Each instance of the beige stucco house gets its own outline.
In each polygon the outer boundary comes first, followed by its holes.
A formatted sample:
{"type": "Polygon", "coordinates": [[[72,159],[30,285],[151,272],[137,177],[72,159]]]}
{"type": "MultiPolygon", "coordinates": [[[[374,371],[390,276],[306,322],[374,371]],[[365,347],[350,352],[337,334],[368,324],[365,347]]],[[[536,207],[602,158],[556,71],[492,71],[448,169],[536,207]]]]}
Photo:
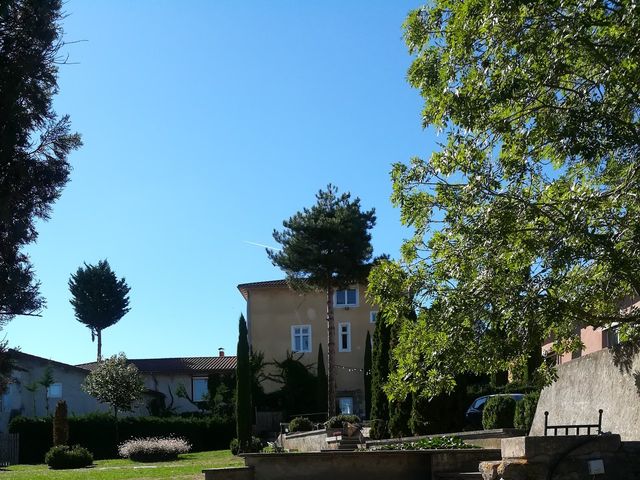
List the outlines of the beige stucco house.
{"type": "MultiPolygon", "coordinates": [[[[285,280],[277,280],[242,284],[237,286],[247,303],[246,318],[251,349],[264,353],[265,361],[283,360],[289,351],[301,354],[301,362],[312,365],[315,370],[320,343],[325,355],[325,367],[327,367],[327,346],[326,297],[323,292],[300,293],[290,289],[285,280]]],[[[365,343],[367,332],[373,337],[377,312],[377,308],[366,301],[364,285],[354,285],[334,293],[334,301],[336,329],[336,359],[337,371],[336,386],[338,406],[343,413],[353,413],[364,416],[364,380],[363,371],[365,343]]],[[[267,393],[276,390],[280,385],[268,381],[263,385],[267,393]]]]}
{"type": "Polygon", "coordinates": [[[18,415],[31,416],[43,416],[54,412],[58,400],[65,400],[68,408],[68,413],[77,415],[106,410],[106,407],[100,404],[92,397],[83,391],[80,387],[89,371],[79,367],[13,350],[9,352],[15,364],[7,392],[0,397],[0,431],[6,432],[10,419],[18,415]],[[38,384],[49,366],[54,382],[48,389],[38,384]]]}

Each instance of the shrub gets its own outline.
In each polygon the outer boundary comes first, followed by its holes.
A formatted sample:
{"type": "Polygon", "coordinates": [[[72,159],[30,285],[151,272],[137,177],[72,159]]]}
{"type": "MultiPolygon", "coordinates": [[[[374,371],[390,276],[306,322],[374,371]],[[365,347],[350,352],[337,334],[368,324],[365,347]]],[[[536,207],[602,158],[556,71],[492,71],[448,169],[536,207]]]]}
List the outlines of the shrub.
{"type": "Polygon", "coordinates": [[[267,446],[266,446],[262,449],[262,453],[284,453],[285,451],[283,447],[274,442],[267,442],[267,446]]]}
{"type": "Polygon", "coordinates": [[[140,462],[151,462],[176,460],[179,454],[188,453],[192,446],[185,440],[181,438],[167,437],[148,437],[146,438],[133,439],[124,442],[118,446],[118,452],[121,457],[140,462]]]}
{"type": "MultiPolygon", "coordinates": [[[[192,445],[193,452],[226,449],[236,429],[233,421],[213,416],[200,418],[160,417],[125,417],[118,420],[120,437],[123,441],[134,438],[171,436],[183,438],[192,445]]],[[[115,428],[112,414],[94,413],[89,415],[69,417],[69,443],[80,444],[92,451],[95,459],[116,458],[119,452],[115,440],[115,428]]],[[[52,425],[51,418],[36,418],[16,417],[11,421],[9,429],[11,433],[19,433],[19,463],[42,463],[45,454],[52,445],[52,425]]]]}
{"type": "Polygon", "coordinates": [[[67,405],[65,400],[59,400],[56,406],[53,422],[53,445],[64,445],[68,443],[69,435],[69,429],[67,413],[67,405]]]}
{"type": "Polygon", "coordinates": [[[260,452],[263,448],[263,442],[259,438],[252,436],[250,445],[248,451],[241,452],[239,442],[237,438],[232,439],[229,446],[230,450],[233,455],[237,455],[240,453],[253,453],[260,452]]]}
{"type": "Polygon", "coordinates": [[[352,423],[356,424],[362,422],[358,416],[349,414],[342,414],[330,418],[327,422],[327,428],[343,428],[343,423],[347,422],[348,423],[352,423]]]}
{"type": "Polygon", "coordinates": [[[514,427],[522,430],[529,431],[533,422],[539,397],[539,393],[536,392],[525,395],[521,401],[517,402],[515,407],[514,422],[514,427]]]}
{"type": "Polygon", "coordinates": [[[371,450],[421,450],[444,449],[465,449],[480,448],[473,445],[466,444],[463,440],[458,437],[452,436],[441,436],[422,439],[415,442],[406,442],[383,445],[372,447],[371,450]]]}
{"type": "Polygon", "coordinates": [[[308,418],[304,417],[297,417],[292,419],[289,425],[289,432],[304,432],[314,430],[314,424],[308,418]]]}
{"type": "Polygon", "coordinates": [[[381,419],[375,419],[370,422],[371,425],[369,434],[370,438],[376,440],[388,438],[388,433],[386,421],[381,419]]]}
{"type": "Polygon", "coordinates": [[[509,428],[513,428],[516,401],[511,396],[502,396],[498,395],[489,398],[486,403],[483,413],[482,422],[484,429],[509,428]]]}
{"type": "Polygon", "coordinates": [[[51,448],[45,455],[45,463],[52,469],[70,469],[86,467],[93,463],[93,455],[85,448],[78,445],[71,447],[64,445],[59,445],[51,448]]]}

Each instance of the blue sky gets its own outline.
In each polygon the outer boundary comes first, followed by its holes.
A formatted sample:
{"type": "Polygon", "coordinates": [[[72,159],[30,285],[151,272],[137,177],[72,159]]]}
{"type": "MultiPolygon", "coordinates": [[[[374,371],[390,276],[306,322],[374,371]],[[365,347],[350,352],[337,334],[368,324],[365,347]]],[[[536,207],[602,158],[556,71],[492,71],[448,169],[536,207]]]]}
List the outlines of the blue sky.
{"type": "Polygon", "coordinates": [[[410,59],[402,40],[401,24],[409,10],[420,5],[418,1],[188,1],[67,1],[64,25],[66,41],[87,40],[64,47],[72,64],[60,67],[56,112],[70,114],[74,129],[83,135],[84,146],[72,155],[72,179],[53,209],[51,221],[39,224],[39,241],[29,249],[47,305],[40,318],[16,318],[4,329],[9,342],[26,352],[70,363],[93,361],[96,349],[87,328],[76,321],[69,303],[68,278],[83,262],[94,263],[103,258],[131,285],[131,312],[103,333],[103,354],[108,355],[123,351],[131,358],[216,355],[218,346],[235,353],[238,316],[246,307],[236,287],[239,283],[282,278],[261,248],[245,242],[273,244],[272,231],[298,210],[313,203],[315,193],[330,182],[360,198],[364,208],[376,207],[378,222],[372,233],[375,252],[397,256],[402,239],[409,235],[389,201],[391,163],[430,154],[436,144],[432,133],[421,130],[421,98],[405,81],[410,59]]]}

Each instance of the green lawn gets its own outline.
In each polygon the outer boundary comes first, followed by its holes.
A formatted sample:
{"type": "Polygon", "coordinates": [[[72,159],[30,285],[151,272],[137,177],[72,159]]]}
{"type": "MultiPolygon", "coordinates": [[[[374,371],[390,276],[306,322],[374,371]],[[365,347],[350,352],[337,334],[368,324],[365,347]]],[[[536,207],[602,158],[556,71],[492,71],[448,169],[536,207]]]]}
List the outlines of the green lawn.
{"type": "Polygon", "coordinates": [[[229,467],[243,465],[243,461],[239,458],[232,456],[228,449],[223,451],[202,452],[182,455],[178,461],[153,463],[140,463],[127,460],[97,460],[91,468],[68,470],[51,470],[45,465],[20,465],[8,467],[0,472],[0,479],[25,480],[51,479],[70,480],[109,480],[132,479],[140,480],[162,478],[186,480],[202,480],[204,477],[201,471],[206,468],[229,467]]]}

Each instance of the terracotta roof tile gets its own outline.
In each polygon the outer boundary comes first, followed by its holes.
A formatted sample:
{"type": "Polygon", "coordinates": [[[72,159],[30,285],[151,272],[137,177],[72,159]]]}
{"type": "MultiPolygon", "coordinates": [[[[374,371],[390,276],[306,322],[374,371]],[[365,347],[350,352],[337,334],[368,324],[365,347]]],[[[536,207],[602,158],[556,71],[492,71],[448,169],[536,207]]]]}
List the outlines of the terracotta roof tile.
{"type": "MultiPolygon", "coordinates": [[[[236,370],[236,356],[216,356],[214,357],[190,357],[168,358],[146,359],[128,359],[129,363],[133,364],[143,373],[203,373],[230,371],[236,370]]],[[[97,364],[95,361],[90,363],[78,365],[78,367],[92,370],[96,368],[97,364]]]]}
{"type": "Polygon", "coordinates": [[[245,299],[248,299],[248,289],[267,288],[280,288],[288,286],[287,281],[283,279],[280,280],[275,280],[255,282],[250,283],[240,284],[237,287],[245,299]]]}

